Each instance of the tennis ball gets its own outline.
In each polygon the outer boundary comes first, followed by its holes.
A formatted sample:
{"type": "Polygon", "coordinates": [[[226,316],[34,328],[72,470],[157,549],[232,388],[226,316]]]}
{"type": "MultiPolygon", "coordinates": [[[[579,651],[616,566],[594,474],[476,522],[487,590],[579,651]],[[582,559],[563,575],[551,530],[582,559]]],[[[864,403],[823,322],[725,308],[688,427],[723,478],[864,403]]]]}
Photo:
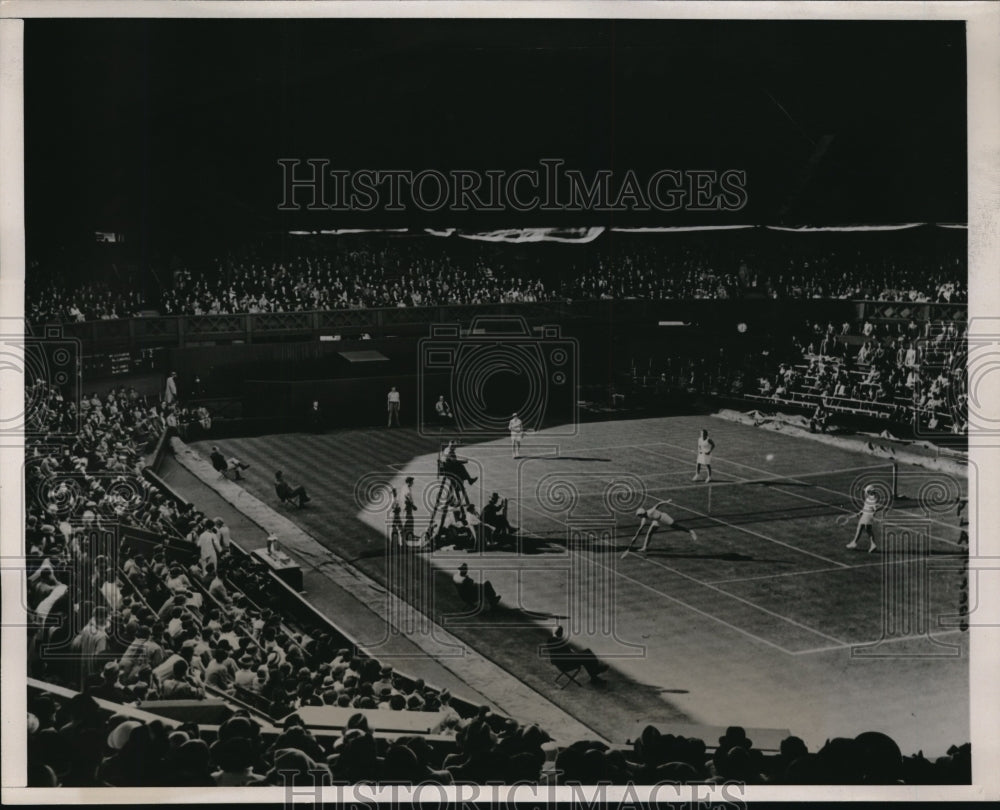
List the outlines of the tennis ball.
{"type": "Polygon", "coordinates": [[[765,458],[768,462],[773,461],[775,457],[773,453],[770,453],[765,456],[765,458]]]}

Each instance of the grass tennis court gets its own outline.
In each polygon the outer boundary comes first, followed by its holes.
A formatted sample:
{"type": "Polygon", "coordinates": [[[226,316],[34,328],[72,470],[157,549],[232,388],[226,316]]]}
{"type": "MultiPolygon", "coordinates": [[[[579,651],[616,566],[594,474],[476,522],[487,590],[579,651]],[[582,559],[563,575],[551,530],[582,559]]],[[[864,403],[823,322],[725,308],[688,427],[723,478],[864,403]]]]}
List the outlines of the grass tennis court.
{"type": "Polygon", "coordinates": [[[380,482],[398,487],[412,474],[419,519],[429,512],[440,436],[395,429],[283,435],[229,441],[222,448],[252,463],[244,487],[274,506],[273,470],[307,487],[314,500],[304,510],[283,512],[337,554],[398,593],[414,594],[442,626],[611,739],[622,739],[638,717],[791,729],[812,744],[826,737],[878,728],[915,749],[934,740],[960,741],[968,736],[968,644],[949,617],[959,609],[963,552],[954,499],[966,496],[966,482],[927,469],[898,465],[897,496],[876,523],[876,553],[844,548],[854,533],[859,492],[869,484],[888,499],[894,484],[888,460],[704,416],[584,423],[574,437],[527,436],[519,460],[512,460],[507,439],[462,447],[477,482],[469,491],[477,506],[495,490],[510,499],[510,521],[521,528],[522,550],[470,554],[445,549],[416,556],[414,564],[398,565],[398,552],[387,551],[385,506],[376,494],[380,482]],[[569,628],[613,666],[606,689],[555,689],[548,663],[538,658],[537,646],[557,622],[569,628]],[[489,578],[503,597],[503,609],[490,616],[470,616],[451,590],[450,575],[461,561],[469,564],[471,576],[489,578]],[[638,525],[634,509],[671,498],[662,509],[698,537],[662,527],[653,535],[646,558],[624,552],[638,525]],[[695,439],[704,426],[716,441],[712,484],[694,483],[695,439]]]}

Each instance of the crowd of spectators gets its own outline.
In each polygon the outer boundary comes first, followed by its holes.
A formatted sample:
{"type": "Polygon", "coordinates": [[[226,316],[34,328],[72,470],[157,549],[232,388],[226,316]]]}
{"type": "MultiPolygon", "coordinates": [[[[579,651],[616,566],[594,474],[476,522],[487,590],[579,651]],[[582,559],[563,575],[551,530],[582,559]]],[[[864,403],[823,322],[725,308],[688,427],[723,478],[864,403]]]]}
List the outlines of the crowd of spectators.
{"type": "Polygon", "coordinates": [[[464,704],[456,707],[448,690],[436,690],[346,646],[324,626],[302,621],[283,609],[282,592],[264,566],[241,550],[225,521],[177,498],[145,469],[145,457],[168,427],[167,406],[121,386],[102,396],[88,395],[77,408],[44,381],[36,381],[26,392],[37,436],[27,445],[26,551],[29,618],[27,672],[44,685],[30,689],[27,746],[30,786],[206,786],[283,785],[294,773],[301,783],[355,784],[364,780],[395,784],[556,780],[565,783],[743,780],[750,783],[959,783],[969,781],[969,746],[954,748],[936,761],[904,756],[889,738],[873,733],[832,741],[813,754],[796,737],[786,740],[778,756],[764,756],[734,727],[711,753],[704,741],[663,735],[650,726],[630,750],[584,740],[558,750],[543,729],[464,704]],[[221,700],[230,713],[216,730],[191,722],[149,718],[158,700],[221,700]],[[433,713],[435,737],[384,734],[368,726],[365,709],[433,713]],[[322,705],[354,710],[345,729],[333,733],[308,727],[301,710],[322,705]]]}
{"type": "Polygon", "coordinates": [[[456,723],[454,744],[443,750],[420,735],[377,736],[362,712],[354,714],[334,739],[310,730],[298,714],[292,714],[278,727],[266,727],[246,711],[237,711],[208,736],[194,723],[137,720],[101,709],[90,693],[65,699],[39,692],[29,699],[29,785],[39,787],[264,786],[370,785],[535,784],[558,785],[652,785],[668,783],[810,785],[942,785],[971,783],[971,745],[951,746],[945,755],[929,760],[921,752],[905,757],[890,736],[869,731],[852,738],[833,738],[814,752],[798,737],[785,737],[776,753],[761,752],[740,727],[730,727],[717,742],[662,733],[656,726],[647,726],[631,746],[612,747],[596,740],[580,740],[558,750],[547,733],[534,724],[521,724],[484,710],[456,723]]]}
{"type": "Polygon", "coordinates": [[[923,323],[900,320],[881,322],[865,319],[852,334],[852,324],[807,324],[792,340],[793,361],[777,363],[758,378],[756,388],[747,391],[780,403],[793,402],[798,399],[830,409],[882,414],[891,421],[960,434],[967,430],[967,382],[964,344],[967,338],[967,324],[929,320],[923,323]]]}
{"type": "Polygon", "coordinates": [[[748,252],[747,256],[722,258],[702,248],[681,248],[667,252],[661,245],[627,252],[599,253],[590,264],[571,276],[561,287],[561,296],[569,299],[592,298],[636,298],[654,300],[699,299],[737,299],[752,296],[776,299],[847,299],[922,302],[965,302],[966,278],[964,262],[955,258],[932,261],[911,259],[891,260],[880,252],[812,251],[803,258],[748,252]]]}
{"type": "Polygon", "coordinates": [[[50,271],[37,262],[32,262],[27,269],[25,281],[25,317],[29,323],[69,323],[134,317],[142,309],[145,296],[135,287],[134,280],[111,273],[99,278],[95,272],[81,272],[77,278],[70,274],[50,271]]]}
{"type": "Polygon", "coordinates": [[[611,245],[544,245],[544,251],[531,256],[537,246],[453,242],[430,237],[404,240],[359,236],[294,253],[258,247],[167,274],[143,279],[144,295],[136,291],[136,279],[121,280],[114,290],[106,278],[71,286],[52,282],[42,268],[33,268],[27,278],[27,317],[32,323],[79,321],[132,316],[142,309],[169,315],[255,313],[593,299],[730,299],[756,296],[778,299],[862,299],[919,302],[965,302],[967,283],[964,258],[945,251],[926,256],[921,251],[869,246],[851,250],[824,245],[789,251],[786,246],[762,247],[679,241],[665,238],[611,245]]]}

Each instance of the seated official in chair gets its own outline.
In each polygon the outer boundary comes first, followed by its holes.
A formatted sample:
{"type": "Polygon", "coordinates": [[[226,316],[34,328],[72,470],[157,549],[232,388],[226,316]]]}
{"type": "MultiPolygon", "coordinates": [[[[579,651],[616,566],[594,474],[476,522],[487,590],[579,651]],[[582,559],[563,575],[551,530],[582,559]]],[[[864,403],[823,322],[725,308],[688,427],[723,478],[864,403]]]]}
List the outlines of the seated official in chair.
{"type": "Polygon", "coordinates": [[[210,456],[214,469],[220,472],[222,477],[228,477],[228,473],[232,472],[234,480],[238,480],[242,478],[240,471],[249,468],[250,464],[243,462],[235,457],[226,458],[221,452],[218,446],[213,446],[210,456]]]}
{"type": "Polygon", "coordinates": [[[460,597],[471,606],[478,607],[482,606],[492,610],[501,601],[501,596],[497,594],[491,582],[487,580],[480,584],[476,582],[468,576],[468,565],[463,563],[453,577],[453,581],[460,597]]]}
{"type": "Polygon", "coordinates": [[[508,507],[508,498],[501,499],[498,493],[494,492],[483,510],[482,517],[482,522],[488,530],[488,543],[495,544],[502,544],[512,539],[519,529],[510,524],[507,517],[508,507]]]}
{"type": "Polygon", "coordinates": [[[582,649],[573,644],[565,637],[563,627],[557,625],[552,636],[544,644],[545,651],[554,664],[561,672],[574,671],[581,667],[585,669],[593,682],[601,682],[600,675],[609,669],[607,664],[602,663],[590,649],[582,649]]]}
{"type": "Polygon", "coordinates": [[[282,470],[275,473],[275,490],[277,495],[282,502],[296,502],[300,508],[311,500],[303,486],[292,488],[284,479],[282,470]]]}
{"type": "Polygon", "coordinates": [[[457,456],[457,442],[451,439],[445,449],[440,460],[440,464],[441,472],[455,478],[464,483],[474,484],[479,478],[470,476],[466,468],[468,461],[457,456]]]}

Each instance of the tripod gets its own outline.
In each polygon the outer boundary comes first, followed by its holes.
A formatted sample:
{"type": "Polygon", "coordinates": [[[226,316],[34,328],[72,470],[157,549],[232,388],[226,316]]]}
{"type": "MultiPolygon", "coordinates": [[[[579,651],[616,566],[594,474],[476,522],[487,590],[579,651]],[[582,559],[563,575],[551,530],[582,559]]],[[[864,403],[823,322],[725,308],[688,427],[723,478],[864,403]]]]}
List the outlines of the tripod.
{"type": "Polygon", "coordinates": [[[453,503],[461,507],[467,507],[472,505],[463,483],[457,476],[444,472],[443,466],[439,459],[437,467],[439,487],[431,513],[425,539],[428,543],[443,529],[448,507],[453,503]]]}

